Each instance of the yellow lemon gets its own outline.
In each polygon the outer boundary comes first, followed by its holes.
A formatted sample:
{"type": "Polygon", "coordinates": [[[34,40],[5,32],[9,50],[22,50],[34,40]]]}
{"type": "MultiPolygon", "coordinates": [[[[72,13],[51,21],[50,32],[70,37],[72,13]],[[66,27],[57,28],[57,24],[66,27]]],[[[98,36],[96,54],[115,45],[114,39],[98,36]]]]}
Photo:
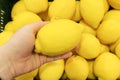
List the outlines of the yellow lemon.
{"type": "Polygon", "coordinates": [[[77,48],[77,53],[81,56],[87,59],[91,59],[95,58],[100,54],[101,46],[100,42],[99,41],[94,35],[87,33],[83,33],[81,39],[79,46],[78,50],[77,48]]]}
{"type": "Polygon", "coordinates": [[[120,41],[119,41],[116,46],[115,48],[115,52],[118,57],[120,57],[120,41]]]}
{"type": "Polygon", "coordinates": [[[77,46],[80,41],[82,30],[83,32],[83,27],[81,26],[77,23],[71,20],[65,19],[58,19],[60,20],[56,20],[51,22],[47,24],[39,30],[38,34],[37,35],[37,41],[39,41],[35,43],[35,52],[41,53],[46,55],[53,56],[57,55],[62,54],[71,50],[75,47],[77,46]]]}
{"type": "Polygon", "coordinates": [[[49,14],[50,19],[71,19],[75,12],[76,7],[76,3],[75,0],[54,0],[50,6],[48,12],[48,16],[49,14]]]}
{"type": "Polygon", "coordinates": [[[28,24],[35,22],[41,21],[41,19],[37,14],[30,12],[27,11],[23,12],[15,16],[13,21],[12,24],[13,29],[14,27],[14,32],[21,28],[22,27],[28,24]]]}
{"type": "Polygon", "coordinates": [[[23,0],[26,8],[31,11],[35,13],[38,13],[46,11],[48,7],[48,0],[23,0]]]}
{"type": "Polygon", "coordinates": [[[6,31],[10,31],[14,32],[13,23],[13,21],[9,21],[11,22],[8,22],[5,26],[4,30],[6,31]]]}
{"type": "Polygon", "coordinates": [[[87,61],[88,63],[89,69],[89,73],[87,78],[91,80],[96,80],[96,77],[93,70],[94,60],[87,61]]]}
{"type": "Polygon", "coordinates": [[[46,63],[42,65],[39,69],[39,76],[40,80],[59,80],[61,77],[64,71],[64,60],[62,59],[60,60],[58,60],[46,63]]]}
{"type": "Polygon", "coordinates": [[[39,16],[38,15],[34,13],[29,11],[24,11],[26,12],[23,12],[16,16],[15,17],[13,20],[13,21],[18,20],[22,20],[26,21],[27,18],[27,21],[33,21],[31,20],[35,21],[33,20],[39,20],[40,21],[41,20],[39,16]]]}
{"type": "Polygon", "coordinates": [[[104,21],[103,21],[100,26],[97,30],[97,36],[103,44],[111,44],[117,41],[120,36],[120,22],[116,20],[112,19],[104,21]]]}
{"type": "Polygon", "coordinates": [[[105,14],[109,9],[109,5],[108,0],[102,0],[104,4],[104,6],[105,14]]]}
{"type": "Polygon", "coordinates": [[[109,10],[105,15],[103,19],[104,20],[114,19],[115,20],[120,20],[120,10],[119,10],[111,9],[113,10],[109,10]]]}
{"type": "MultiPolygon", "coordinates": [[[[50,17],[48,15],[48,9],[46,10],[47,11],[41,12],[38,14],[43,21],[49,21],[50,19],[50,17]]],[[[48,7],[50,6],[52,2],[48,2],[48,7]]]]}
{"type": "Polygon", "coordinates": [[[120,0],[108,0],[109,4],[114,8],[116,9],[120,9],[120,0]]]}
{"type": "Polygon", "coordinates": [[[80,5],[81,15],[86,23],[90,25],[91,26],[96,29],[100,23],[104,15],[105,11],[105,3],[104,2],[106,1],[100,0],[91,0],[93,1],[89,0],[80,0],[80,5]]]}
{"type": "Polygon", "coordinates": [[[111,47],[109,47],[111,52],[115,52],[115,50],[116,46],[120,43],[120,39],[119,39],[114,43],[109,46],[111,47]]]}
{"type": "Polygon", "coordinates": [[[81,17],[80,10],[80,1],[76,1],[76,7],[74,15],[73,14],[72,20],[76,21],[76,22],[80,21],[81,17]]]}
{"type": "Polygon", "coordinates": [[[96,36],[96,32],[92,27],[87,24],[82,20],[81,20],[79,24],[83,26],[84,28],[83,34],[84,33],[89,33],[95,36],[96,36]]]}
{"type": "Polygon", "coordinates": [[[101,49],[100,53],[107,52],[109,52],[109,48],[108,45],[101,44],[101,49]]]}
{"type": "Polygon", "coordinates": [[[95,74],[98,78],[100,80],[115,80],[119,77],[120,73],[120,60],[117,56],[112,53],[108,52],[105,52],[103,53],[95,59],[94,66],[94,70],[95,74]]]}
{"type": "Polygon", "coordinates": [[[15,80],[34,80],[34,78],[37,74],[38,73],[38,69],[36,69],[28,73],[26,73],[15,78],[15,80]]]}
{"type": "Polygon", "coordinates": [[[7,42],[13,35],[13,32],[9,31],[4,31],[0,33],[0,46],[1,46],[7,42]]]}
{"type": "Polygon", "coordinates": [[[12,9],[11,14],[12,20],[14,17],[15,16],[20,13],[28,10],[26,8],[23,1],[21,0],[22,1],[17,1],[14,5],[12,9]]]}
{"type": "Polygon", "coordinates": [[[73,56],[67,59],[65,66],[65,71],[67,75],[70,80],[86,80],[89,72],[88,64],[86,60],[84,58],[77,55],[73,55],[73,56]]]}

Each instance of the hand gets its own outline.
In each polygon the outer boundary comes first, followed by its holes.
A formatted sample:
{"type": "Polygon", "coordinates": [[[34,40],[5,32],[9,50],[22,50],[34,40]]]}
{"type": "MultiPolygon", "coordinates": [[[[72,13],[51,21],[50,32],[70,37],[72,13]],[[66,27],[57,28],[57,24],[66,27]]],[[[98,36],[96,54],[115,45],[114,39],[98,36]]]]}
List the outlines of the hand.
{"type": "Polygon", "coordinates": [[[10,80],[19,75],[22,74],[29,72],[37,68],[43,64],[47,62],[59,59],[64,59],[69,57],[73,54],[70,52],[66,53],[66,54],[53,57],[46,56],[41,54],[36,54],[33,52],[35,39],[35,36],[39,29],[43,26],[49,22],[38,22],[28,25],[25,26],[16,32],[10,40],[4,45],[0,47],[0,78],[2,78],[4,80],[10,80]]]}

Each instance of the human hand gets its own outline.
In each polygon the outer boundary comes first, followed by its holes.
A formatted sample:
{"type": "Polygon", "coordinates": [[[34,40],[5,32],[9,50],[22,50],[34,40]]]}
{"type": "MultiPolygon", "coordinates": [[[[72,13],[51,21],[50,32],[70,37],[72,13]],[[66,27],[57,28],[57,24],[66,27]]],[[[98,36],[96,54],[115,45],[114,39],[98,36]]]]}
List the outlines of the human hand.
{"type": "Polygon", "coordinates": [[[65,54],[53,57],[46,56],[41,54],[34,54],[33,50],[34,48],[35,36],[38,30],[43,26],[49,22],[38,22],[28,25],[25,26],[16,32],[13,36],[5,45],[1,46],[0,47],[0,78],[2,78],[4,80],[10,80],[17,76],[31,71],[37,68],[43,64],[47,62],[59,59],[64,59],[69,57],[73,54],[70,52],[69,52],[65,54]]]}

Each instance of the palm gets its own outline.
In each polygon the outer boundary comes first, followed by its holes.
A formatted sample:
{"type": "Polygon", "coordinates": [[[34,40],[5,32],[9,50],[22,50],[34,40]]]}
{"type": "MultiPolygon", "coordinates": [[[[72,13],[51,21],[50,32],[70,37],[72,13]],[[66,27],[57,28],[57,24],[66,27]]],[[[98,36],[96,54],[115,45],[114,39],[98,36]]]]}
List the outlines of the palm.
{"type": "MultiPolygon", "coordinates": [[[[12,73],[8,76],[12,76],[10,77],[12,78],[19,75],[33,70],[37,68],[41,65],[46,62],[52,61],[57,59],[66,58],[70,56],[71,56],[71,52],[70,52],[67,54],[54,57],[49,57],[44,55],[38,54],[34,54],[33,51],[35,39],[35,35],[36,33],[40,28],[41,27],[47,23],[43,22],[39,23],[41,22],[37,23],[35,23],[22,28],[23,29],[21,29],[14,34],[12,38],[8,41],[8,43],[4,45],[2,50],[5,50],[6,48],[8,49],[4,52],[7,54],[3,54],[2,57],[6,56],[4,57],[7,57],[3,59],[5,60],[1,59],[4,61],[6,61],[7,65],[3,63],[4,64],[0,63],[0,65],[5,65],[7,69],[3,70],[4,72],[8,72],[12,73]]],[[[4,74],[3,75],[4,77],[4,74]]]]}

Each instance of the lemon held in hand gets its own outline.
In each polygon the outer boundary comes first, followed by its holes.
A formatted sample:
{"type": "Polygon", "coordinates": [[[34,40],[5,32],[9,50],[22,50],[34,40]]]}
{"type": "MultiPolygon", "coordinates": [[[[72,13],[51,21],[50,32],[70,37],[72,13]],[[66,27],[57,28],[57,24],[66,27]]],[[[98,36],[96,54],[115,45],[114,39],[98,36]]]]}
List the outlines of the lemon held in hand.
{"type": "Polygon", "coordinates": [[[46,55],[53,56],[57,55],[62,54],[71,50],[76,47],[79,42],[80,42],[81,34],[83,30],[83,27],[81,26],[77,23],[71,20],[65,19],[58,19],[60,20],[56,20],[49,23],[42,28],[41,29],[38,33],[37,36],[37,38],[35,42],[35,52],[41,53],[40,52],[46,55]]]}

